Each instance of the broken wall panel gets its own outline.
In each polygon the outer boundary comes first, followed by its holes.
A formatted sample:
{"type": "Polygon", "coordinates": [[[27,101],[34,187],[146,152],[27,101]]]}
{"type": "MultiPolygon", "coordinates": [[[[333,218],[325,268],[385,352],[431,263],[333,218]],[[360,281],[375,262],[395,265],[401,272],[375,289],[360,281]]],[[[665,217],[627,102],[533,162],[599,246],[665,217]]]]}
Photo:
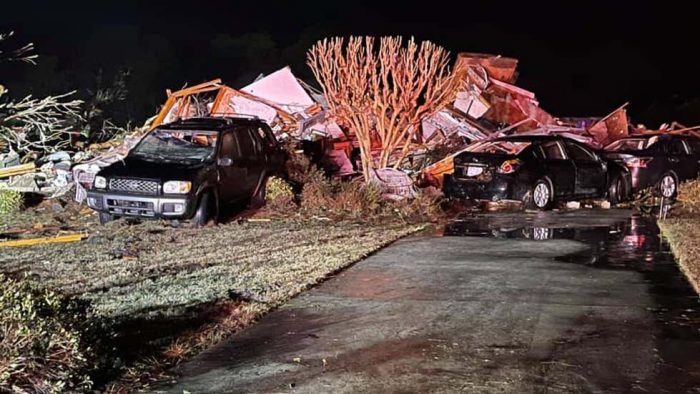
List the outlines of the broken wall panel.
{"type": "Polygon", "coordinates": [[[487,72],[490,77],[505,82],[513,83],[517,78],[517,70],[518,60],[514,58],[504,57],[497,55],[477,53],[465,53],[459,53],[455,65],[455,69],[472,66],[482,66],[487,72]]]}

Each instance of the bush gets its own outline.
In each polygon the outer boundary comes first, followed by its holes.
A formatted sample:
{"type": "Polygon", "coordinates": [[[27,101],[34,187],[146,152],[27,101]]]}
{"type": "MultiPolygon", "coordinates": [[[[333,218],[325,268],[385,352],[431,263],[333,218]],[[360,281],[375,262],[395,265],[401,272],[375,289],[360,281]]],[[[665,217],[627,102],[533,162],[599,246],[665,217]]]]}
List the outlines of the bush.
{"type": "Polygon", "coordinates": [[[0,275],[0,392],[55,393],[59,392],[87,390],[92,385],[87,373],[89,368],[88,353],[90,349],[83,348],[78,325],[85,321],[85,316],[78,308],[55,293],[45,290],[41,290],[26,280],[16,281],[0,275]]]}
{"type": "Polygon", "coordinates": [[[283,148],[286,154],[286,158],[284,170],[288,180],[298,185],[302,185],[310,181],[310,176],[313,176],[313,173],[319,170],[317,168],[301,150],[294,141],[290,140],[283,143],[283,148]]]}
{"type": "Polygon", "coordinates": [[[327,178],[319,171],[309,177],[310,179],[303,187],[301,195],[301,209],[305,214],[330,217],[336,219],[353,219],[371,223],[389,220],[397,220],[409,223],[416,223],[428,221],[438,221],[446,215],[442,207],[442,195],[436,188],[429,188],[420,190],[415,198],[397,201],[391,200],[384,197],[381,186],[375,183],[365,184],[357,181],[347,182],[327,178]]]}
{"type": "Polygon", "coordinates": [[[12,190],[0,190],[0,215],[10,214],[17,212],[22,208],[23,204],[23,195],[19,192],[12,190]]]}
{"type": "Polygon", "coordinates": [[[284,179],[274,176],[267,179],[265,198],[267,207],[273,211],[284,212],[295,209],[296,205],[294,201],[294,193],[291,187],[284,179]]]}
{"type": "Polygon", "coordinates": [[[682,183],[679,188],[677,198],[679,205],[674,211],[675,216],[698,216],[700,213],[700,180],[693,180],[682,183]]]}

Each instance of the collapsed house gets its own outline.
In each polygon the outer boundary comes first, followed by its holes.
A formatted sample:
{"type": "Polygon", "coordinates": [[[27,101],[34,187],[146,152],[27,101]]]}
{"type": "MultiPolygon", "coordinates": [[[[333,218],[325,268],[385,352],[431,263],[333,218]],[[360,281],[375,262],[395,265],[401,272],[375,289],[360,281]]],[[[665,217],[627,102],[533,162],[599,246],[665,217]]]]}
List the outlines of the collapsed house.
{"type": "MultiPolygon", "coordinates": [[[[294,75],[289,67],[285,67],[238,89],[225,85],[218,79],[175,91],[166,90],[167,98],[160,112],[140,129],[118,143],[70,154],[57,152],[36,163],[20,164],[19,158],[11,155],[0,156],[0,188],[9,188],[24,192],[40,192],[49,196],[60,195],[75,185],[77,201],[82,201],[97,172],[109,164],[123,159],[146,131],[163,124],[187,118],[206,116],[255,116],[269,123],[279,141],[290,139],[314,144],[322,165],[329,174],[343,177],[358,176],[361,172],[357,141],[352,131],[339,125],[329,113],[323,94],[294,75]]],[[[411,142],[406,159],[399,169],[380,169],[371,176],[400,195],[411,197],[414,193],[406,184],[410,174],[419,186],[441,186],[443,176],[453,171],[453,158],[473,142],[515,134],[558,134],[575,139],[594,148],[600,148],[626,135],[652,132],[697,134],[698,127],[687,128],[675,122],[655,130],[631,126],[624,105],[602,118],[558,118],[541,108],[535,94],[515,85],[518,75],[518,59],[486,54],[460,53],[453,68],[465,71],[462,86],[451,103],[437,112],[421,120],[420,128],[411,142]]]]}

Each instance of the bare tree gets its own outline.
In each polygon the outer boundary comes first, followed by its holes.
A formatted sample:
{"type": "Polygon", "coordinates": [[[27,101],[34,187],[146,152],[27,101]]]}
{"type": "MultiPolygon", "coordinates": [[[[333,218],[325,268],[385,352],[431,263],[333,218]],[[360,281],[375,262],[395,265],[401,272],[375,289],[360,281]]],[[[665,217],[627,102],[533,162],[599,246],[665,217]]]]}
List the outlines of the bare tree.
{"type": "MultiPolygon", "coordinates": [[[[22,154],[33,152],[45,153],[65,148],[70,144],[70,133],[76,120],[80,118],[79,112],[82,101],[68,99],[74,92],[36,99],[29,95],[18,101],[6,98],[7,90],[0,84],[0,145],[7,144],[12,149],[22,154]]],[[[36,56],[33,52],[33,44],[27,44],[17,49],[6,51],[0,49],[0,61],[20,61],[35,64],[36,56]]],[[[0,44],[2,44],[14,34],[0,34],[0,44]]]]}
{"type": "Polygon", "coordinates": [[[369,180],[370,169],[385,168],[393,162],[393,167],[398,167],[409,152],[409,148],[417,135],[422,119],[437,112],[454,99],[456,92],[463,80],[461,70],[449,71],[449,54],[445,49],[428,41],[417,44],[412,37],[404,47],[402,37],[381,37],[377,49],[374,37],[350,37],[346,42],[344,38],[337,37],[320,41],[310,49],[307,55],[307,62],[321,86],[331,112],[340,123],[348,128],[357,138],[360,149],[365,180],[369,180]]]}

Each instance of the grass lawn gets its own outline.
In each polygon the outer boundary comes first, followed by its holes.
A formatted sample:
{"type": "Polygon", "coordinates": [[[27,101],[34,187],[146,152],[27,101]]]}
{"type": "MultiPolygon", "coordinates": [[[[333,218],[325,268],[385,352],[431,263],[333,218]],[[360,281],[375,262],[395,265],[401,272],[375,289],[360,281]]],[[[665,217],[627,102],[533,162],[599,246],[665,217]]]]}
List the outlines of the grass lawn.
{"type": "MultiPolygon", "coordinates": [[[[177,361],[209,346],[326,277],[399,238],[419,230],[421,226],[398,224],[375,226],[348,222],[312,221],[278,221],[233,223],[196,229],[181,227],[176,229],[165,223],[155,221],[133,224],[117,221],[101,227],[94,222],[94,215],[65,211],[61,214],[81,217],[78,222],[70,222],[74,230],[88,231],[89,238],[75,243],[0,249],[0,272],[15,277],[26,276],[43,287],[88,303],[91,316],[107,321],[113,329],[122,380],[143,381],[148,365],[146,358],[163,369],[177,361]]],[[[27,212],[0,219],[0,233],[22,228],[60,229],[62,220],[49,209],[42,213],[27,212]]],[[[100,385],[117,376],[112,373],[95,379],[100,385]]]]}
{"type": "Polygon", "coordinates": [[[699,295],[700,293],[700,217],[690,217],[682,218],[674,217],[658,222],[662,235],[667,240],[678,263],[684,273],[699,295]]]}
{"type": "Polygon", "coordinates": [[[668,218],[664,220],[659,220],[658,224],[662,234],[667,241],[682,270],[696,291],[700,294],[700,180],[693,180],[680,185],[677,204],[673,207],[668,218]]]}

